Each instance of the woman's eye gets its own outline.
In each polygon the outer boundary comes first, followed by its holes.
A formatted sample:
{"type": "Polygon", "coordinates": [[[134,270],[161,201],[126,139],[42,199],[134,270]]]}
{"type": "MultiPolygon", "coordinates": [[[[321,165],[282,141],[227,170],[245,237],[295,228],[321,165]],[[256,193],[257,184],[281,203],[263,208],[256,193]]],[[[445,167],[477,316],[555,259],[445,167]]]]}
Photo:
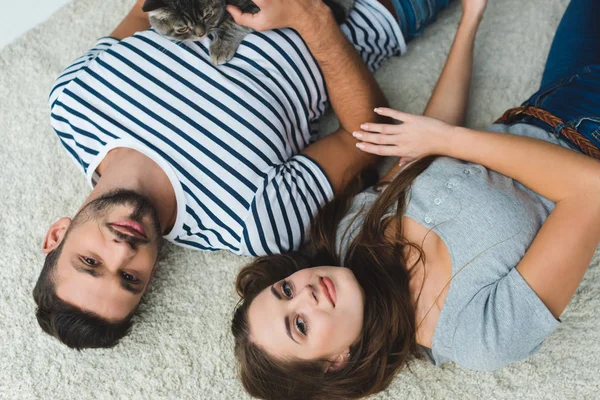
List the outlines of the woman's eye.
{"type": "Polygon", "coordinates": [[[287,298],[291,298],[293,294],[291,287],[288,283],[288,282],[284,280],[282,283],[281,288],[281,289],[283,293],[287,298]]]}
{"type": "Polygon", "coordinates": [[[96,260],[92,258],[88,257],[83,257],[81,258],[84,263],[90,266],[97,266],[98,264],[96,260]]]}
{"type": "Polygon", "coordinates": [[[300,316],[297,316],[295,322],[297,330],[303,335],[306,336],[308,328],[307,325],[306,321],[300,316]]]}
{"type": "Polygon", "coordinates": [[[189,28],[187,27],[184,27],[176,29],[176,32],[179,34],[184,34],[188,32],[189,30],[189,28]]]}
{"type": "Polygon", "coordinates": [[[123,272],[122,275],[125,280],[132,283],[136,283],[140,281],[133,275],[129,274],[125,272],[123,272]]]}

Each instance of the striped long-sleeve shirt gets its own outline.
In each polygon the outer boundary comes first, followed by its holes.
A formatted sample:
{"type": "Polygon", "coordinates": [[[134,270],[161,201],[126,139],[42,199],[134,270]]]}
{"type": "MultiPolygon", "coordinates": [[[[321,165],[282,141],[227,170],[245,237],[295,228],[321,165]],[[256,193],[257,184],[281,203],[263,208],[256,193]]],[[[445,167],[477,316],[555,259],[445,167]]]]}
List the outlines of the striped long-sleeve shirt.
{"type": "MultiPolygon", "coordinates": [[[[302,39],[294,30],[285,29],[247,35],[231,62],[218,66],[211,65],[208,49],[211,38],[196,42],[173,43],[150,29],[120,41],[109,37],[100,39],[94,47],[71,64],[56,81],[49,97],[51,108],[51,123],[65,149],[83,171],[92,186],[97,180],[96,168],[110,150],[119,147],[132,148],[151,158],[164,170],[173,186],[177,202],[177,217],[174,227],[164,238],[177,244],[203,250],[227,249],[237,254],[261,255],[297,249],[303,241],[306,229],[318,209],[333,197],[333,190],[324,172],[314,160],[300,154],[315,138],[318,120],[327,107],[327,92],[321,71],[302,39]]],[[[384,60],[403,51],[405,44],[397,24],[385,8],[374,0],[357,0],[357,5],[342,28],[372,71],[377,69],[384,60]]]]}

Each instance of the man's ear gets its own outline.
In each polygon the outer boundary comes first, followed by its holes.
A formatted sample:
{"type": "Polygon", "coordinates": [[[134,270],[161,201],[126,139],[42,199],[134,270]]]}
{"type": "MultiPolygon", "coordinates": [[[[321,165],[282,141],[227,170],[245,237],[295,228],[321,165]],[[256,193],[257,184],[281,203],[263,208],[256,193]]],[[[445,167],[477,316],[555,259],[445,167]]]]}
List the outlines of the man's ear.
{"type": "Polygon", "coordinates": [[[325,373],[339,370],[340,369],[347,364],[350,358],[350,349],[348,348],[339,355],[330,360],[325,370],[325,373]]]}
{"type": "Polygon", "coordinates": [[[45,236],[42,248],[43,253],[47,254],[54,250],[59,246],[63,239],[71,223],[71,219],[67,217],[61,218],[51,225],[45,236]]]}
{"type": "Polygon", "coordinates": [[[151,12],[164,7],[166,6],[164,2],[164,0],[146,0],[143,6],[142,7],[142,11],[147,12],[151,12]]]}

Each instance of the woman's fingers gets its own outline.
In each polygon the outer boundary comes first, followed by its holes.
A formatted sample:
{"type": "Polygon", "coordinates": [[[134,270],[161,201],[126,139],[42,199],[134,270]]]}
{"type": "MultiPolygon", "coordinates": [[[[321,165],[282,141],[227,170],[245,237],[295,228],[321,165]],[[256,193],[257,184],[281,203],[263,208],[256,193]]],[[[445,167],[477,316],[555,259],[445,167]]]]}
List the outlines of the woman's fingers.
{"type": "Polygon", "coordinates": [[[389,145],[394,144],[398,141],[396,135],[386,135],[379,133],[370,133],[361,131],[353,132],[353,136],[363,142],[367,142],[375,144],[380,144],[389,145]]]}
{"type": "Polygon", "coordinates": [[[406,121],[411,118],[411,114],[405,113],[400,111],[385,107],[379,107],[374,110],[377,114],[395,119],[401,121],[406,121]]]}
{"type": "Polygon", "coordinates": [[[388,156],[397,155],[397,146],[383,145],[374,144],[368,143],[360,142],[355,146],[361,150],[365,152],[377,155],[384,156],[388,156]]]}
{"type": "Polygon", "coordinates": [[[376,123],[372,123],[368,122],[368,123],[361,124],[360,128],[364,131],[377,133],[384,134],[398,134],[402,132],[402,125],[384,124],[376,123]]]}

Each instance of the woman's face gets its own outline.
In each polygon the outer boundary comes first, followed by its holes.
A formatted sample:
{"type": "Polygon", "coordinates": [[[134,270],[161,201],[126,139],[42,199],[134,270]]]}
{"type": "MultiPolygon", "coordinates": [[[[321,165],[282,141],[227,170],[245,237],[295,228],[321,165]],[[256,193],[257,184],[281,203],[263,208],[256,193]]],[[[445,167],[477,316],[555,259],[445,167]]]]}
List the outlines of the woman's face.
{"type": "Polygon", "coordinates": [[[249,307],[248,314],[251,341],[262,348],[272,357],[279,359],[287,359],[292,358],[310,360],[325,358],[341,365],[346,359],[350,346],[358,340],[362,329],[364,304],[364,294],[354,274],[348,268],[334,267],[316,267],[301,270],[265,289],[257,296],[249,307]]]}

